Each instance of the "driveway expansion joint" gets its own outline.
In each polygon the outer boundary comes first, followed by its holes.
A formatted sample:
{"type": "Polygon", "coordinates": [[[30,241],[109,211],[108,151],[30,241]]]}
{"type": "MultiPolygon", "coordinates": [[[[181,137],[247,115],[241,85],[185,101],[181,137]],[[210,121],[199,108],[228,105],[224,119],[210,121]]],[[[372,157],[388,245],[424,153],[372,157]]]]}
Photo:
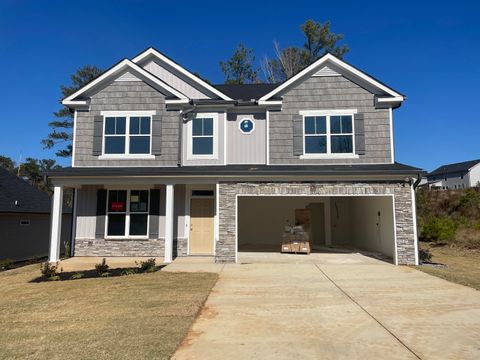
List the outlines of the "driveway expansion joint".
{"type": "Polygon", "coordinates": [[[355,304],[364,312],[377,323],[393,337],[413,355],[418,359],[423,359],[417,354],[406,344],[396,335],[383,324],[369,312],[358,302],[349,294],[342,288],[331,278],[322,270],[318,264],[314,264],[317,268],[335,287],[345,296],[349,299],[355,304]]]}

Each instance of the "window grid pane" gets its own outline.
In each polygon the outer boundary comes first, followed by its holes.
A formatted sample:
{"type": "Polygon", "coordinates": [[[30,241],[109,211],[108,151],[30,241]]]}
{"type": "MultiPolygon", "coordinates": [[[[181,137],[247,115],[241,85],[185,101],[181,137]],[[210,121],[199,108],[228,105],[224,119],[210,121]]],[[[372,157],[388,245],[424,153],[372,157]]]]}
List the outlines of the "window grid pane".
{"type": "Polygon", "coordinates": [[[310,154],[326,153],[327,151],[327,145],[326,136],[307,136],[305,139],[305,153],[310,154]]]}
{"type": "Polygon", "coordinates": [[[352,153],[353,151],[353,146],[352,135],[336,135],[331,137],[331,152],[334,153],[352,153]]]}
{"type": "Polygon", "coordinates": [[[195,155],[209,155],[213,154],[213,138],[211,137],[194,137],[193,140],[193,144],[192,153],[195,155]]]}
{"type": "Polygon", "coordinates": [[[140,134],[150,134],[150,117],[142,117],[141,119],[140,130],[140,134]]]}
{"type": "Polygon", "coordinates": [[[149,154],[150,152],[150,137],[148,136],[139,136],[135,135],[130,137],[130,148],[129,150],[130,154],[149,154]]]}
{"type": "Polygon", "coordinates": [[[140,118],[138,117],[130,117],[130,134],[138,134],[140,133],[139,128],[140,130],[140,118]]]}
{"type": "Polygon", "coordinates": [[[125,136],[105,136],[105,154],[124,154],[125,152],[125,136]]]}

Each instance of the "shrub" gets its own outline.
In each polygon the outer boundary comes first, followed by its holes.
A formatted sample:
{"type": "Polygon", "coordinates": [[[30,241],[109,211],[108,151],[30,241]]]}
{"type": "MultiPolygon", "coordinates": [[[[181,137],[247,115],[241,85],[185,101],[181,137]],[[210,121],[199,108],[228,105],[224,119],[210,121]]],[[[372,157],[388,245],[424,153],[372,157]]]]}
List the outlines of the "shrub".
{"type": "Polygon", "coordinates": [[[121,273],[121,276],[125,276],[132,275],[137,273],[137,270],[132,268],[125,268],[127,269],[123,269],[121,273]]]}
{"type": "Polygon", "coordinates": [[[419,249],[418,251],[419,255],[419,259],[421,263],[430,263],[432,259],[432,255],[429,250],[430,249],[419,249]]]}
{"type": "Polygon", "coordinates": [[[95,268],[98,274],[102,276],[103,276],[103,274],[108,272],[109,267],[106,263],[106,258],[103,258],[101,263],[95,265],[95,268]]]}
{"type": "Polygon", "coordinates": [[[41,264],[40,268],[42,276],[51,280],[59,280],[58,263],[58,262],[55,264],[51,264],[47,262],[45,262],[41,264]]]}
{"type": "Polygon", "coordinates": [[[473,188],[467,188],[462,195],[459,200],[459,207],[465,208],[469,208],[480,209],[480,191],[477,190],[473,188]]]}
{"type": "Polygon", "coordinates": [[[14,267],[13,261],[9,259],[5,259],[1,261],[0,262],[0,271],[13,269],[14,267]]]}
{"type": "Polygon", "coordinates": [[[82,273],[75,273],[69,278],[72,280],[80,279],[83,278],[84,274],[82,273]]]}
{"type": "Polygon", "coordinates": [[[156,260],[153,258],[149,258],[148,260],[140,262],[140,271],[143,272],[147,272],[147,273],[156,271],[156,260]]]}
{"type": "Polygon", "coordinates": [[[431,216],[427,220],[422,227],[421,235],[421,239],[425,241],[438,242],[448,242],[454,239],[456,229],[456,225],[451,219],[444,217],[431,216]]]}

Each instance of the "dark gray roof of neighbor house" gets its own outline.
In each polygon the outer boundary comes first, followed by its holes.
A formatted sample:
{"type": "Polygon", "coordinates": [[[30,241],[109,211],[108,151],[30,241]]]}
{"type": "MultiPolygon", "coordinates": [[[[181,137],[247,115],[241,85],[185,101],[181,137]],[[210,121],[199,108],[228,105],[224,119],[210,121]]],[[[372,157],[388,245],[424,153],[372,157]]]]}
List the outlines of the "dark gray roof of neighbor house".
{"type": "Polygon", "coordinates": [[[246,100],[246,101],[254,99],[257,100],[279,86],[279,84],[219,84],[213,86],[226,95],[231,98],[237,100],[246,100]]]}
{"type": "Polygon", "coordinates": [[[398,163],[392,164],[352,165],[246,165],[198,166],[172,167],[146,167],[142,168],[136,167],[70,167],[51,171],[46,174],[53,178],[85,176],[83,177],[122,176],[209,176],[292,176],[353,175],[422,175],[425,173],[422,169],[398,163]]]}
{"type": "Polygon", "coordinates": [[[46,193],[31,185],[24,180],[16,176],[5,169],[0,167],[0,212],[29,213],[50,213],[51,209],[51,197],[46,193]]]}
{"type": "Polygon", "coordinates": [[[469,169],[479,163],[480,163],[480,159],[476,159],[478,160],[473,160],[462,162],[450,164],[443,165],[434,170],[428,174],[429,177],[432,176],[449,174],[454,173],[467,173],[469,169]]]}

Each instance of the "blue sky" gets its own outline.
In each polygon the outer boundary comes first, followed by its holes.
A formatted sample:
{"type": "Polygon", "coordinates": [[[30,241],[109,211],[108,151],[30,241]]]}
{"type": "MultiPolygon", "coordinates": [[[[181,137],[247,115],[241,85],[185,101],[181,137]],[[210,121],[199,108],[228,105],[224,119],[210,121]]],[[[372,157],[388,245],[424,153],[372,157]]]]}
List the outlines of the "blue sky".
{"type": "MultiPolygon", "coordinates": [[[[480,158],[480,124],[475,101],[480,80],[480,27],[479,23],[480,3],[473,1],[440,2],[436,1],[404,1],[399,3],[346,1],[339,2],[325,1],[308,2],[297,0],[290,5],[278,5],[279,1],[203,2],[119,1],[2,1],[0,5],[0,67],[2,71],[0,130],[0,153],[17,160],[21,157],[53,158],[55,152],[43,150],[39,141],[50,132],[47,124],[52,118],[51,113],[59,108],[59,84],[69,83],[69,75],[82,65],[89,64],[107,68],[125,57],[132,57],[149,46],[154,46],[190,70],[198,72],[214,83],[221,83],[224,79],[217,63],[228,58],[240,41],[255,49],[257,59],[272,55],[274,39],[284,46],[303,44],[299,25],[309,18],[323,22],[330,19],[333,31],[344,34],[350,51],[344,59],[380,79],[395,89],[407,95],[407,100],[402,107],[394,112],[396,160],[430,170],[443,163],[480,158]]],[[[61,164],[68,165],[70,160],[59,159],[61,164]]]]}

